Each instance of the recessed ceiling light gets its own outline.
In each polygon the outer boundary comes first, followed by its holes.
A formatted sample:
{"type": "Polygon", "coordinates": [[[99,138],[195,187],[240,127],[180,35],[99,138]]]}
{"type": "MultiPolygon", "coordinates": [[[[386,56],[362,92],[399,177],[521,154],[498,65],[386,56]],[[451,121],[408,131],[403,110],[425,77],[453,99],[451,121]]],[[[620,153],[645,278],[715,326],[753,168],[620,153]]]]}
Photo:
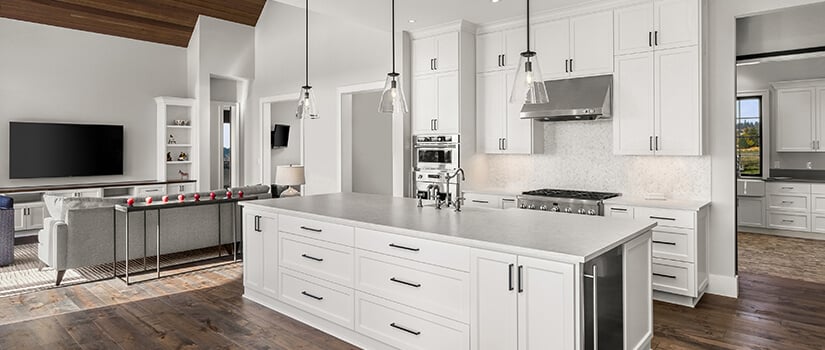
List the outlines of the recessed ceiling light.
{"type": "Polygon", "coordinates": [[[491,2],[496,3],[500,1],[501,0],[491,0],[491,2]]]}
{"type": "Polygon", "coordinates": [[[416,23],[416,20],[414,19],[409,19],[408,22],[411,23],[416,23]]]}

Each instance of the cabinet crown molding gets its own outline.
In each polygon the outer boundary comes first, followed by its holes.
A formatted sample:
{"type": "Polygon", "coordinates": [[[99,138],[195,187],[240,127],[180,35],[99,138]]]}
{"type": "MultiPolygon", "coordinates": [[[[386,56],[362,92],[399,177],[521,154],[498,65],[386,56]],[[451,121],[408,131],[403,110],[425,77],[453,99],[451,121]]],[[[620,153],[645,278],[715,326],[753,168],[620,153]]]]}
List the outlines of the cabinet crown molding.
{"type": "Polygon", "coordinates": [[[775,89],[801,88],[821,87],[825,87],[825,79],[808,79],[804,80],[800,80],[784,81],[771,83],[771,87],[775,89]]]}
{"type": "Polygon", "coordinates": [[[462,19],[446,23],[409,31],[410,36],[412,40],[429,37],[451,32],[458,32],[475,33],[477,29],[477,25],[476,24],[462,19]]]}
{"type": "MultiPolygon", "coordinates": [[[[653,0],[642,1],[634,0],[612,0],[608,1],[598,0],[591,0],[578,4],[549,10],[534,12],[531,16],[531,26],[544,22],[609,10],[640,3],[652,3],[653,0]]],[[[481,34],[520,27],[525,26],[525,16],[519,16],[480,24],[478,24],[476,34],[481,34]]]]}

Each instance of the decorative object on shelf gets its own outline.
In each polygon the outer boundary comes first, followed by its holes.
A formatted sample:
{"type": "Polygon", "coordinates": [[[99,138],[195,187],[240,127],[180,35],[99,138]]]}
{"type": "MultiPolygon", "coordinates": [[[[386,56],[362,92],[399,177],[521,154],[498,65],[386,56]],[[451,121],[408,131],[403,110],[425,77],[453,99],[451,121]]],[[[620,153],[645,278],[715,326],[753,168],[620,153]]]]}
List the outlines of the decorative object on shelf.
{"type": "Polygon", "coordinates": [[[150,196],[148,197],[146,197],[145,200],[146,204],[152,204],[153,200],[154,199],[150,196]]]}
{"type": "Polygon", "coordinates": [[[200,199],[200,194],[196,193],[193,196],[193,197],[195,201],[199,201],[200,199]]]}
{"type": "Polygon", "coordinates": [[[191,125],[191,121],[189,120],[184,120],[184,124],[182,125],[186,126],[190,126],[191,125]]]}
{"type": "Polygon", "coordinates": [[[242,199],[244,195],[244,192],[242,191],[238,191],[238,198],[242,199]]]}
{"type": "Polygon", "coordinates": [[[232,197],[232,193],[231,191],[227,191],[226,193],[226,197],[227,199],[231,199],[232,197]]]}
{"type": "Polygon", "coordinates": [[[210,192],[209,197],[210,195],[210,200],[215,200],[216,196],[216,193],[214,192],[210,192]]]}
{"type": "Polygon", "coordinates": [[[172,159],[171,152],[167,152],[166,157],[167,161],[172,161],[172,159]]]}
{"type": "Polygon", "coordinates": [[[178,200],[181,202],[183,202],[185,199],[185,195],[183,194],[179,194],[178,196],[178,200]]]}
{"type": "Polygon", "coordinates": [[[548,103],[549,99],[546,87],[539,66],[536,52],[531,50],[530,45],[530,0],[526,0],[527,6],[527,50],[521,53],[510,98],[511,103],[537,104],[548,103]]]}
{"type": "Polygon", "coordinates": [[[292,197],[301,195],[301,192],[291,186],[299,186],[305,184],[305,175],[304,166],[297,166],[289,165],[287,166],[278,166],[276,169],[276,177],[275,181],[277,185],[282,185],[289,186],[289,188],[280,194],[280,197],[292,197]]]}
{"type": "Polygon", "coordinates": [[[188,154],[185,152],[180,152],[180,153],[177,159],[179,161],[187,161],[188,159],[188,154]]]}
{"type": "Polygon", "coordinates": [[[187,120],[176,119],[178,120],[174,120],[174,124],[178,126],[182,126],[186,125],[187,120]]]}
{"type": "Polygon", "coordinates": [[[176,142],[174,135],[170,134],[168,139],[167,144],[177,144],[177,140],[176,142]]]}
{"type": "Polygon", "coordinates": [[[296,118],[301,119],[305,118],[318,119],[319,117],[317,109],[317,104],[314,92],[309,83],[309,36],[309,0],[306,0],[305,16],[306,20],[305,24],[306,28],[305,47],[306,50],[305,55],[305,85],[301,87],[297,109],[296,118]]]}
{"type": "Polygon", "coordinates": [[[181,171],[183,170],[178,170],[178,172],[180,176],[181,180],[188,180],[189,176],[189,173],[187,172],[181,171]]]}
{"type": "Polygon", "coordinates": [[[395,59],[395,0],[392,0],[392,17],[391,15],[392,29],[391,33],[392,39],[392,70],[387,76],[384,89],[381,96],[379,104],[379,112],[384,113],[389,113],[393,114],[397,111],[403,114],[408,112],[408,108],[402,85],[400,74],[396,72],[395,59]]]}
{"type": "Polygon", "coordinates": [[[126,202],[128,206],[133,206],[135,202],[135,199],[131,197],[127,199],[126,202]]]}
{"type": "Polygon", "coordinates": [[[168,203],[169,201],[169,197],[168,195],[164,195],[162,198],[162,202],[164,203],[168,203]]]}

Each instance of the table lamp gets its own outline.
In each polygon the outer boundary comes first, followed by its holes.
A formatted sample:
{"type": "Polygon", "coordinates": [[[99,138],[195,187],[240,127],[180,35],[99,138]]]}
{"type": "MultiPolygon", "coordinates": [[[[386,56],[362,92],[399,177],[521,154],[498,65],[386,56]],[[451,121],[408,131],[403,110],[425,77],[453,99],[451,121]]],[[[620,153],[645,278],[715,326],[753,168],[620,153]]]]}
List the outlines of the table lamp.
{"type": "Polygon", "coordinates": [[[286,166],[277,166],[275,184],[290,187],[280,194],[280,197],[289,197],[300,196],[300,192],[291,186],[299,186],[305,184],[305,177],[304,166],[297,166],[290,165],[286,166]]]}

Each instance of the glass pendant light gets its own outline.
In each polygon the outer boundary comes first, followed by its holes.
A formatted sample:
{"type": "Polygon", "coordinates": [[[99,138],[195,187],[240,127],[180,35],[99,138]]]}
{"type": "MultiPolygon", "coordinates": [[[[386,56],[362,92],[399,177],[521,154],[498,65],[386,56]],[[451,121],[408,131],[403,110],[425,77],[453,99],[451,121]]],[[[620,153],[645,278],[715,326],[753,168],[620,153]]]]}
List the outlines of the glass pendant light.
{"type": "Polygon", "coordinates": [[[392,30],[391,34],[392,38],[392,72],[388,73],[386,80],[384,89],[381,96],[379,104],[379,112],[384,113],[392,113],[399,112],[403,114],[408,112],[408,108],[399,73],[396,72],[395,61],[395,0],[392,0],[392,30]]]}
{"type": "Polygon", "coordinates": [[[308,67],[309,63],[309,47],[308,49],[309,41],[308,37],[309,31],[309,13],[308,4],[309,0],[306,0],[306,20],[305,65],[306,63],[305,72],[305,85],[301,87],[297,109],[296,118],[301,119],[303,118],[318,119],[319,115],[317,111],[317,104],[314,92],[309,84],[309,78],[308,80],[309,71],[308,67]]]}
{"type": "Polygon", "coordinates": [[[548,103],[549,99],[546,87],[543,80],[536,53],[530,49],[530,0],[526,0],[527,4],[527,50],[521,53],[517,70],[510,97],[510,103],[516,103],[533,104],[548,103]]]}

